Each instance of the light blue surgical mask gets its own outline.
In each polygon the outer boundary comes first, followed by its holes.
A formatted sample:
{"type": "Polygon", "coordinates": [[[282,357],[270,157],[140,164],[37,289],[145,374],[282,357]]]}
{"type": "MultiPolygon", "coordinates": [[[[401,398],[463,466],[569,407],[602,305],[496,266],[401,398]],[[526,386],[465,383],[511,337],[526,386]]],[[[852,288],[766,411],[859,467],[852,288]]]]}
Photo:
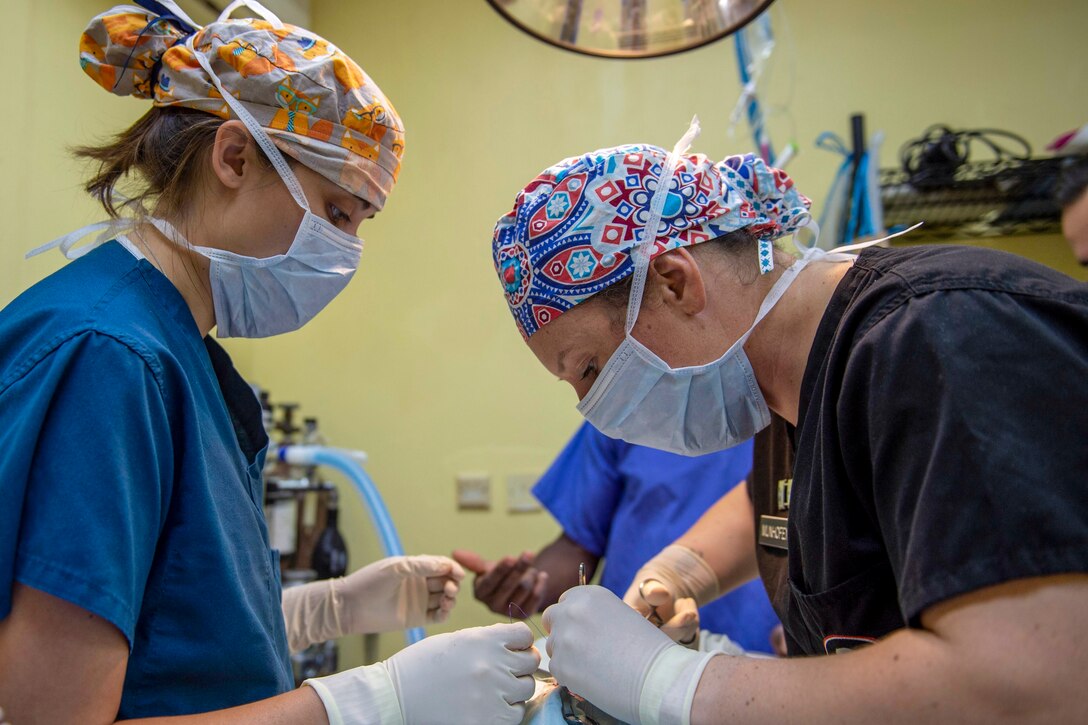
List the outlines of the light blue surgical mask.
{"type": "MultiPolygon", "coordinates": [[[[336,228],[307,210],[290,247],[285,254],[264,258],[249,257],[214,248],[192,245],[166,220],[150,218],[149,222],[176,244],[187,247],[210,259],[209,277],[218,337],[260,338],[297,330],[320,312],[346,285],[358,267],[363,241],[336,228]]],[[[139,251],[121,236],[132,231],[137,224],[131,217],[88,225],[29,252],[28,258],[57,247],[69,259],[76,259],[115,237],[131,251],[139,251]],[[94,232],[100,232],[95,240],[81,246],[76,244],[94,232]]]]}
{"type": "Polygon", "coordinates": [[[291,245],[285,254],[264,258],[255,258],[206,247],[192,247],[210,260],[210,278],[218,337],[266,337],[298,329],[320,312],[348,283],[358,267],[363,244],[360,239],[312,212],[301,186],[282,154],[249,111],[223,87],[203,53],[193,53],[236,116],[243,122],[285,183],[295,201],[305,212],[291,245]]]}
{"type": "Polygon", "coordinates": [[[691,457],[732,447],[751,438],[770,423],[770,413],[744,349],[751,332],[780,299],[810,260],[821,254],[818,250],[794,262],[774,284],[763,301],[753,323],[717,360],[703,365],[673,368],[630,334],[640,306],[636,301],[633,319],[629,318],[624,340],[612,355],[578,408],[585,418],[606,436],[691,457]]]}
{"type": "Polygon", "coordinates": [[[362,245],[361,241],[335,228],[307,210],[290,248],[285,254],[264,258],[254,258],[214,248],[192,245],[167,221],[153,218],[148,221],[174,243],[188,247],[210,260],[209,276],[218,337],[258,338],[272,336],[299,329],[324,308],[344,287],[357,269],[362,245]]]}
{"type": "MultiPolygon", "coordinates": [[[[750,439],[770,424],[770,413],[744,349],[746,340],[812,260],[853,261],[853,255],[841,254],[884,241],[876,240],[827,252],[814,247],[803,247],[793,235],[801,256],[771,287],[749,328],[718,359],[703,365],[673,368],[631,335],[641,305],[652,243],[643,243],[632,250],[634,268],[624,338],[578,406],[579,412],[603,434],[632,443],[693,457],[726,449],[750,439]]],[[[651,204],[643,239],[652,242],[659,221],[667,190],[678,159],[699,131],[696,121],[670,154],[651,204]]],[[[817,236],[818,230],[810,218],[808,225],[817,236]]]]}

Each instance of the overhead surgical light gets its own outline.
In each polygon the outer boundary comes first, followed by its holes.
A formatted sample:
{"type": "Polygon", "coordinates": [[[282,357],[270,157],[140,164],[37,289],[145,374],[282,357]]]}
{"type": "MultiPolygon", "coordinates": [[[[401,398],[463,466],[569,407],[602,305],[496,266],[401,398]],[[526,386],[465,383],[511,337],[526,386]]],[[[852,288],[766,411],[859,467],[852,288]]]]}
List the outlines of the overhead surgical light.
{"type": "Polygon", "coordinates": [[[645,58],[673,54],[699,47],[728,36],[743,27],[767,8],[773,0],[487,0],[503,17],[521,30],[551,45],[582,54],[612,58],[645,58]]]}

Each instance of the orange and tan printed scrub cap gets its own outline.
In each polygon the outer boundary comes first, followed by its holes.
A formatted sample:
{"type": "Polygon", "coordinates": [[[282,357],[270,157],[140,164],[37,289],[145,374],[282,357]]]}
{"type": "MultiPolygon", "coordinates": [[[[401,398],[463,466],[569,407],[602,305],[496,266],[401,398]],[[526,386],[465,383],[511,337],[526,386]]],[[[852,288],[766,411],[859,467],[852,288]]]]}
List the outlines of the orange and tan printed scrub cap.
{"type": "Polygon", "coordinates": [[[79,41],[81,68],[102,87],[117,95],[152,99],[154,106],[194,108],[229,120],[233,113],[196,56],[203,55],[227,93],[232,93],[266,130],[279,149],[302,164],[381,209],[398,176],[404,145],[404,127],[391,103],[368,75],[335,45],[308,30],[284,23],[257,2],[231,2],[217,21],[203,27],[196,25],[174,2],[137,0],[139,6],[119,5],[93,19],[79,41]],[[242,4],[256,11],[262,18],[228,19],[229,14],[242,4]]]}

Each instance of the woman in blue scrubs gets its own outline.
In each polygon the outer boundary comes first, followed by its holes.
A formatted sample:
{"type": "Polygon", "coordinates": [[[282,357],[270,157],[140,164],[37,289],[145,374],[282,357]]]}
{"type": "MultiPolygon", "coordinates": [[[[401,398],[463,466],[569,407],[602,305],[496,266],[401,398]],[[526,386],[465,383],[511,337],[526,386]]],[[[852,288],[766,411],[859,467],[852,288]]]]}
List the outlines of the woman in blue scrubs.
{"type": "MultiPolygon", "coordinates": [[[[330,722],[334,723],[519,722],[538,659],[524,623],[468,630],[426,639],[381,663],[314,680],[293,691],[287,640],[300,641],[313,621],[348,622],[350,611],[371,616],[371,630],[421,617],[439,620],[456,593],[460,571],[450,560],[427,568],[412,560],[362,570],[352,586],[325,585],[324,591],[282,609],[277,557],[270,549],[262,514],[262,470],[268,442],[257,401],[223,349],[209,336],[263,337],[298,329],[343,289],[357,268],[361,245],[355,229],[382,207],[399,171],[404,128],[388,100],[355,63],[323,38],[270,16],[195,26],[174,3],[140,2],[147,10],[117,7],[93,19],[80,43],[82,69],[108,91],[153,99],[154,108],[110,144],[79,151],[99,165],[87,187],[112,216],[105,234],[81,257],[70,248],[78,233],[58,245],[76,260],[23,293],[0,314],[0,544],[0,700],[13,723],[103,722],[178,715],[177,722],[330,722]],[[126,179],[137,192],[126,201],[115,188],[126,179]]],[[[325,634],[359,631],[350,623],[325,634]]]]}

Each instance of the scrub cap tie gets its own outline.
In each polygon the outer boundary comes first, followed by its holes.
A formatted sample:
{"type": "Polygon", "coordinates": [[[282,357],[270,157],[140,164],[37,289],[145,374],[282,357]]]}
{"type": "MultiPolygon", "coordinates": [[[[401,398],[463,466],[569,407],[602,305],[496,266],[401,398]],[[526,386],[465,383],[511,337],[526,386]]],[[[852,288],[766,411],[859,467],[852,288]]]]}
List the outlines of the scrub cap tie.
{"type": "Polygon", "coordinates": [[[689,155],[680,150],[673,174],[666,174],[670,154],[660,147],[641,144],[607,148],[564,160],[540,173],[516,196],[513,209],[497,221],[493,238],[493,260],[511,312],[525,340],[569,309],[632,274],[634,248],[649,251],[646,263],[664,252],[705,242],[744,228],[760,240],[758,265],[764,274],[773,267],[771,242],[804,226],[809,220],[810,200],[798,192],[789,176],[753,155],[731,156],[715,164],[702,154],[689,155]],[[643,243],[646,227],[656,216],[650,206],[660,178],[669,178],[667,192],[653,239],[643,243]]]}
{"type": "Polygon", "coordinates": [[[229,119],[232,112],[198,61],[198,53],[208,61],[226,91],[238,98],[285,154],[381,209],[397,178],[404,147],[404,126],[389,100],[355,62],[327,40],[307,30],[282,22],[257,2],[233,2],[215,22],[200,28],[174,2],[139,0],[143,8],[121,5],[93,18],[80,40],[80,63],[84,72],[109,92],[152,100],[154,106],[191,108],[229,119]],[[238,5],[249,5],[263,18],[228,19],[238,5]]]}

